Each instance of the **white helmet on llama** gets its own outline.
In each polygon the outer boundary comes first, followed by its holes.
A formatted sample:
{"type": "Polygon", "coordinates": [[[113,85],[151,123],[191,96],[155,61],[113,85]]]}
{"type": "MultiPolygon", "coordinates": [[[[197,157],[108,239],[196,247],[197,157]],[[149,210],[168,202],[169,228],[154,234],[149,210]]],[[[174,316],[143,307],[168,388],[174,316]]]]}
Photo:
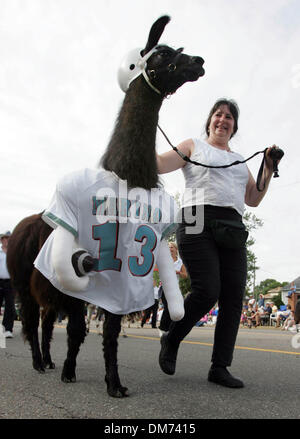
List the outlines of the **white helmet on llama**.
{"type": "Polygon", "coordinates": [[[143,48],[137,48],[132,50],[124,57],[118,70],[118,81],[119,85],[123,92],[126,92],[131,82],[144,72],[147,64],[147,61],[150,57],[157,49],[154,47],[142,57],[141,53],[143,48]]]}

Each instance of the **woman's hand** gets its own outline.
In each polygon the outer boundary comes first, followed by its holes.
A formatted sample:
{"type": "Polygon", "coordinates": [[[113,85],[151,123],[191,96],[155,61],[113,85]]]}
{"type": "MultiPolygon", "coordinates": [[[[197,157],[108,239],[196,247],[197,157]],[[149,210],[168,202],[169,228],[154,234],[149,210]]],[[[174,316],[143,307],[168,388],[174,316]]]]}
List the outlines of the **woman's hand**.
{"type": "MultiPolygon", "coordinates": [[[[270,152],[275,149],[279,149],[279,147],[274,144],[273,146],[268,148],[266,152],[266,156],[265,165],[266,169],[270,172],[273,172],[273,161],[271,157],[270,156],[270,152]]],[[[277,160],[277,166],[280,161],[281,160],[277,160]]]]}

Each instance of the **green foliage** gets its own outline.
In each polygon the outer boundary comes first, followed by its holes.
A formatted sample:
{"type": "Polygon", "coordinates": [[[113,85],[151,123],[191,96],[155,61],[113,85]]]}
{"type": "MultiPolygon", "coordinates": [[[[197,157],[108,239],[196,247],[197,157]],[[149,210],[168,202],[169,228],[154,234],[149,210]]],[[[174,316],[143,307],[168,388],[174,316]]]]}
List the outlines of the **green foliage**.
{"type": "Polygon", "coordinates": [[[157,287],[158,285],[159,287],[160,281],[159,275],[158,271],[154,271],[153,273],[153,277],[155,281],[157,287]]]}
{"type": "Polygon", "coordinates": [[[246,292],[246,296],[253,292],[253,286],[255,283],[255,273],[260,268],[256,265],[257,261],[257,258],[254,253],[252,249],[253,245],[255,244],[255,240],[251,234],[251,232],[263,226],[263,221],[255,216],[254,214],[246,211],[243,218],[243,221],[249,234],[249,236],[246,244],[247,258],[247,271],[246,292]]]}
{"type": "Polygon", "coordinates": [[[191,281],[189,275],[188,277],[184,279],[180,278],[179,283],[180,290],[184,297],[191,291],[191,281]]]}
{"type": "Polygon", "coordinates": [[[284,304],[281,299],[281,295],[279,292],[279,294],[272,299],[272,300],[279,310],[279,308],[282,304],[283,306],[284,304]]]}
{"type": "Polygon", "coordinates": [[[256,296],[260,294],[266,295],[269,290],[274,289],[278,287],[282,287],[288,284],[288,282],[279,283],[281,282],[274,280],[276,279],[266,279],[262,281],[261,280],[260,284],[255,287],[255,294],[256,296]]]}

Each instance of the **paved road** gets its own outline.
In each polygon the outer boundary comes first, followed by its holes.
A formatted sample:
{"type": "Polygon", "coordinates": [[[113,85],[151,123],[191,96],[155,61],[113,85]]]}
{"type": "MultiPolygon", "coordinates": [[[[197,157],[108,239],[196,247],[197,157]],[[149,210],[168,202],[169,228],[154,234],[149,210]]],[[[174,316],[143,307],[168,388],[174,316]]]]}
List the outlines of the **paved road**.
{"type": "Polygon", "coordinates": [[[127,330],[128,338],[119,338],[119,367],[122,384],[130,389],[130,397],[122,399],[114,399],[107,395],[104,380],[104,363],[102,355],[102,339],[93,327],[81,349],[77,364],[77,384],[65,384],[60,381],[62,366],[66,353],[66,332],[64,326],[56,327],[52,344],[53,359],[56,364],[56,369],[40,374],[33,370],[31,364],[31,356],[28,345],[23,342],[20,332],[20,323],[16,322],[13,339],[6,341],[6,348],[0,348],[0,419],[174,419],[262,419],[289,418],[300,419],[300,334],[293,338],[294,334],[274,329],[240,329],[238,337],[234,360],[231,370],[233,374],[242,378],[247,386],[243,389],[227,389],[207,381],[213,338],[213,328],[194,328],[180,348],[176,374],[169,377],[160,371],[157,360],[160,345],[157,331],[150,328],[139,329],[131,328],[127,330]]]}

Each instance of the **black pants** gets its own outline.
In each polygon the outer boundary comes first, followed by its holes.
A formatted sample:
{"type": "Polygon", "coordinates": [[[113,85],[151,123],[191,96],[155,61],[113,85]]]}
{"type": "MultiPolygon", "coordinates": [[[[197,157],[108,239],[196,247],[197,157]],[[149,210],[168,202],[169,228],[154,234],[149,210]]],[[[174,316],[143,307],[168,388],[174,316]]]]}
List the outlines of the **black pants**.
{"type": "Polygon", "coordinates": [[[153,305],[144,311],[144,314],[141,323],[141,327],[143,327],[147,320],[148,319],[150,318],[152,312],[152,317],[151,322],[152,328],[156,328],[157,313],[158,309],[158,304],[159,302],[156,298],[155,301],[154,305],[153,305]]]}
{"type": "Polygon", "coordinates": [[[185,298],[185,316],[180,322],[172,322],[168,337],[171,343],[178,344],[187,335],[198,321],[218,302],[219,309],[215,331],[212,358],[213,364],[219,366],[230,366],[232,362],[234,347],[241,317],[242,303],[246,282],[247,266],[246,248],[232,249],[221,247],[217,245],[208,226],[209,219],[241,220],[241,216],[233,209],[211,206],[205,206],[204,213],[204,229],[202,233],[194,234],[186,234],[184,220],[179,226],[177,233],[178,250],[191,279],[191,293],[185,298]]]}
{"type": "Polygon", "coordinates": [[[11,284],[9,279],[0,279],[0,307],[2,304],[4,298],[5,302],[5,307],[4,314],[2,322],[2,324],[5,328],[6,331],[8,331],[12,332],[13,330],[14,321],[16,313],[15,309],[14,294],[14,293],[11,288],[11,284]]]}

